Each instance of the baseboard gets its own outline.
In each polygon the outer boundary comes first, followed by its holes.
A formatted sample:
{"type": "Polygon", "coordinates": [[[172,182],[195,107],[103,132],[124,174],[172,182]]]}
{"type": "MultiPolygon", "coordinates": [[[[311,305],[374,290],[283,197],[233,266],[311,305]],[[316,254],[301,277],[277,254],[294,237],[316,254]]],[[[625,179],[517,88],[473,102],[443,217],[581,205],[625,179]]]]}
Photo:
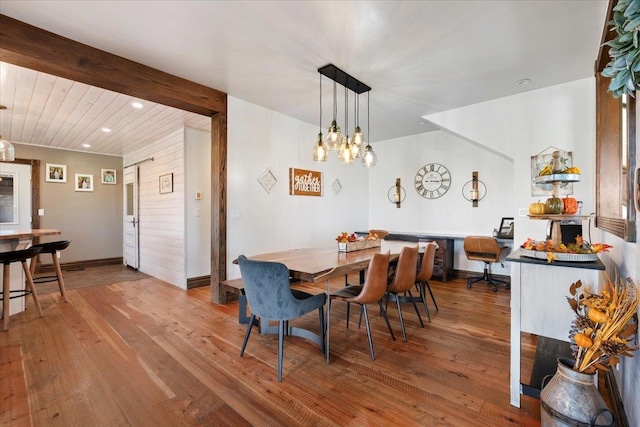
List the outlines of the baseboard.
{"type": "Polygon", "coordinates": [[[187,289],[189,289],[206,286],[210,285],[210,275],[205,275],[207,276],[202,276],[198,277],[190,278],[187,279],[187,289]]]}
{"type": "MultiPolygon", "coordinates": [[[[88,268],[109,265],[123,264],[123,257],[115,257],[113,258],[108,258],[91,260],[77,261],[65,263],[60,264],[62,270],[67,271],[82,270],[88,268]]],[[[43,273],[54,272],[54,268],[53,264],[41,264],[41,263],[36,266],[36,273],[43,273]]],[[[49,260],[51,259],[49,256],[49,260]]]]}
{"type": "MultiPolygon", "coordinates": [[[[459,279],[464,279],[481,277],[484,274],[481,272],[475,272],[462,270],[453,269],[453,277],[459,279]]],[[[510,283],[510,276],[504,275],[495,274],[491,274],[491,276],[497,279],[506,281],[510,283]]]]}

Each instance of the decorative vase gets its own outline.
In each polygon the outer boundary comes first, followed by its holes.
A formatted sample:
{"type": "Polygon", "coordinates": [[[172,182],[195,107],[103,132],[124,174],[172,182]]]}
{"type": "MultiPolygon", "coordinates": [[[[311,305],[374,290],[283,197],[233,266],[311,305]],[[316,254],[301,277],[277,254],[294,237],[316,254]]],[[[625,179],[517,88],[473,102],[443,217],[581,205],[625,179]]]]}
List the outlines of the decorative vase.
{"type": "Polygon", "coordinates": [[[595,374],[588,374],[572,370],[574,360],[559,358],[557,371],[548,383],[544,385],[540,395],[541,409],[541,427],[562,427],[615,426],[613,415],[606,405],[595,385],[595,374]]]}

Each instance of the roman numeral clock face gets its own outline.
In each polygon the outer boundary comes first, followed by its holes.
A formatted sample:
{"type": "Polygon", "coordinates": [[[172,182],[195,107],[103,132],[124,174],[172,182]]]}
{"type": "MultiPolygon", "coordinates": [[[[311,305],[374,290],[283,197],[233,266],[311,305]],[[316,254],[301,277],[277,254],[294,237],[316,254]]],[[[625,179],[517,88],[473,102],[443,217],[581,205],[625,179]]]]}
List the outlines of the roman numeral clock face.
{"type": "Polygon", "coordinates": [[[415,188],[419,195],[428,199],[435,199],[444,195],[450,187],[451,183],[451,175],[447,168],[440,164],[434,163],[424,165],[418,171],[415,178],[415,188]]]}

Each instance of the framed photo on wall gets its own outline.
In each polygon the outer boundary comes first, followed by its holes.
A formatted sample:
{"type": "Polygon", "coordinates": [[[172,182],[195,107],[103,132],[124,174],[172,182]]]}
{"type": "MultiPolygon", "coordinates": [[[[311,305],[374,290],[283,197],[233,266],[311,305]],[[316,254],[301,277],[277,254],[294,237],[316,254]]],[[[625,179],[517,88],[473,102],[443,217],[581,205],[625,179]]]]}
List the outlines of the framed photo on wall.
{"type": "Polygon", "coordinates": [[[93,192],[93,174],[75,174],[75,191],[84,192],[93,192]]]}
{"type": "Polygon", "coordinates": [[[170,174],[161,175],[159,178],[159,190],[160,194],[170,193],[173,192],[173,173],[168,173],[170,174]]]}
{"type": "Polygon", "coordinates": [[[67,181],[66,176],[67,178],[67,169],[66,165],[57,164],[53,164],[47,163],[45,173],[46,182],[53,182],[66,183],[67,181]]]}
{"type": "Polygon", "coordinates": [[[112,169],[101,169],[101,183],[104,184],[115,184],[117,183],[116,174],[116,170],[112,169]]]}

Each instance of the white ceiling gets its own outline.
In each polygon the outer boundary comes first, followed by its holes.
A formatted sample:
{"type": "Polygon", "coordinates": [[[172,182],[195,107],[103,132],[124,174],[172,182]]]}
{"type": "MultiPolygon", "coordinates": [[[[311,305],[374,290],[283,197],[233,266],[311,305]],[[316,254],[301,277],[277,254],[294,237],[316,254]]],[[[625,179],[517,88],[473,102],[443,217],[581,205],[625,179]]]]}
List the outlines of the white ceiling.
{"type": "MultiPolygon", "coordinates": [[[[311,1],[28,1],[1,0],[0,13],[103,50],[228,93],[236,97],[313,124],[318,124],[319,67],[332,63],[371,87],[371,138],[372,142],[434,130],[420,117],[445,110],[592,76],[606,13],[607,0],[567,1],[311,1]],[[520,79],[531,79],[529,85],[515,85],[520,79]]],[[[27,92],[18,79],[11,109],[1,113],[1,133],[15,143],[29,135],[31,143],[78,149],[77,144],[89,141],[92,151],[120,155],[131,148],[131,141],[151,131],[146,129],[133,138],[126,132],[113,132],[106,136],[98,130],[109,120],[140,131],[140,123],[149,123],[148,117],[168,116],[174,121],[189,119],[155,105],[136,112],[150,115],[139,123],[132,115],[129,98],[35,74],[24,79],[36,81],[27,92]],[[14,125],[6,129],[7,116],[19,113],[25,115],[20,136],[14,138],[14,125]],[[67,106],[57,98],[70,98],[73,91],[75,96],[67,106]]],[[[329,125],[331,109],[331,80],[323,78],[323,127],[329,125]]],[[[0,103],[7,101],[3,73],[0,103]]],[[[338,116],[339,124],[343,122],[342,94],[338,116]]],[[[316,135],[309,135],[310,145],[316,135]]]]}

